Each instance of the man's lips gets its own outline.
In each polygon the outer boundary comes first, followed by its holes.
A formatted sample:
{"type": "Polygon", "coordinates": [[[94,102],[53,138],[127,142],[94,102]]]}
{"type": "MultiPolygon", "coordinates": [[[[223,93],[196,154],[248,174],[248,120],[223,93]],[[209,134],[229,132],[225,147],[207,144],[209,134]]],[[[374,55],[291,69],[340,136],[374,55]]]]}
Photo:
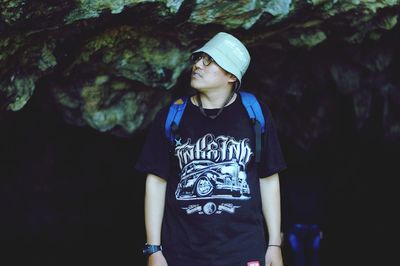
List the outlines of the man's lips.
{"type": "Polygon", "coordinates": [[[202,76],[199,72],[195,71],[193,73],[192,71],[191,77],[194,78],[201,78],[202,76]]]}

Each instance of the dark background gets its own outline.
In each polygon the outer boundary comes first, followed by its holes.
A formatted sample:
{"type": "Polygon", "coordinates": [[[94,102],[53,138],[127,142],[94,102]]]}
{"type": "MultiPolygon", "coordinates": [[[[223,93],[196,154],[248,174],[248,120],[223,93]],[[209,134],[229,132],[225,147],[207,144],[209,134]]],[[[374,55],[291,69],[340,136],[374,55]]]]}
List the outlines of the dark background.
{"type": "MultiPolygon", "coordinates": [[[[1,118],[0,145],[1,174],[0,207],[1,216],[0,227],[0,238],[3,242],[0,259],[2,265],[144,265],[141,250],[144,242],[143,207],[144,175],[134,171],[134,165],[146,132],[141,132],[129,138],[122,138],[98,132],[88,127],[78,127],[65,124],[44,85],[39,85],[27,106],[20,111],[7,113],[1,118]]],[[[351,265],[392,265],[390,259],[394,226],[393,215],[396,211],[395,200],[398,188],[393,184],[398,175],[397,166],[399,162],[399,143],[384,140],[377,116],[381,118],[379,101],[373,111],[377,113],[366,123],[367,133],[356,133],[346,112],[352,107],[344,102],[340,125],[332,136],[305,151],[297,147],[282,136],[282,145],[289,167],[281,176],[283,203],[283,230],[290,222],[286,207],[288,203],[285,196],[291,179],[303,178],[305,182],[313,182],[315,177],[323,184],[325,197],[322,224],[325,236],[322,243],[321,258],[324,266],[351,265]]],[[[283,248],[286,265],[290,266],[292,257],[285,242],[283,248]]]]}

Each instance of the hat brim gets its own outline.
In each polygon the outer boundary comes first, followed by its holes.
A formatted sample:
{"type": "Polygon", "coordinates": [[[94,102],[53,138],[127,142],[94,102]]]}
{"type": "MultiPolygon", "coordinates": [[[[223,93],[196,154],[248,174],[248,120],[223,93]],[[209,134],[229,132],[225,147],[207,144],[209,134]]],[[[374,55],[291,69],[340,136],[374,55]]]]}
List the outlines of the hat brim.
{"type": "Polygon", "coordinates": [[[241,81],[242,75],[237,70],[237,69],[229,57],[225,56],[224,53],[215,48],[210,46],[205,45],[199,49],[194,51],[192,54],[202,52],[206,53],[213,58],[216,63],[222,68],[226,71],[232,74],[237,78],[240,83],[241,81]]]}

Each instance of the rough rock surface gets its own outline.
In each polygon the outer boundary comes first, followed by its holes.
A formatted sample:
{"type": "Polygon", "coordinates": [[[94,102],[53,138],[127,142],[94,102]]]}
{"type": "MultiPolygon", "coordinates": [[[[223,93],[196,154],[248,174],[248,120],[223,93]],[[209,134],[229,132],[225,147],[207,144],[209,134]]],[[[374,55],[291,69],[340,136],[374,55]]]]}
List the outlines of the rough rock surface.
{"type": "Polygon", "coordinates": [[[47,100],[55,102],[67,122],[76,125],[89,125],[97,130],[127,137],[145,128],[160,108],[169,102],[175,93],[185,91],[188,74],[190,52],[219,31],[228,31],[238,36],[250,49],[252,62],[243,82],[244,88],[256,93],[270,105],[282,135],[304,149],[334,134],[342,116],[348,117],[354,128],[359,131],[368,130],[370,121],[381,128],[384,139],[400,140],[400,80],[397,75],[400,64],[400,30],[398,25],[400,0],[341,1],[333,0],[240,0],[236,1],[172,0],[156,1],[134,0],[82,0],[46,1],[0,0],[0,104],[2,113],[22,110],[37,89],[49,90],[54,97],[47,100]],[[341,114],[344,106],[350,106],[346,114],[341,114]]]}

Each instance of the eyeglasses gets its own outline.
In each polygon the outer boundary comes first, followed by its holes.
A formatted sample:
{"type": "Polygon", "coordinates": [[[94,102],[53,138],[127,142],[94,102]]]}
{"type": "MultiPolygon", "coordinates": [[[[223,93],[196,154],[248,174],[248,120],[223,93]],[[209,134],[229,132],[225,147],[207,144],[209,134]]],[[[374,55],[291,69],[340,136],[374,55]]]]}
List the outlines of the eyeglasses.
{"type": "Polygon", "coordinates": [[[196,54],[192,54],[191,59],[194,64],[195,64],[200,60],[202,59],[202,62],[204,66],[208,66],[209,65],[213,62],[214,62],[214,59],[208,55],[204,53],[194,53],[196,54]]]}

